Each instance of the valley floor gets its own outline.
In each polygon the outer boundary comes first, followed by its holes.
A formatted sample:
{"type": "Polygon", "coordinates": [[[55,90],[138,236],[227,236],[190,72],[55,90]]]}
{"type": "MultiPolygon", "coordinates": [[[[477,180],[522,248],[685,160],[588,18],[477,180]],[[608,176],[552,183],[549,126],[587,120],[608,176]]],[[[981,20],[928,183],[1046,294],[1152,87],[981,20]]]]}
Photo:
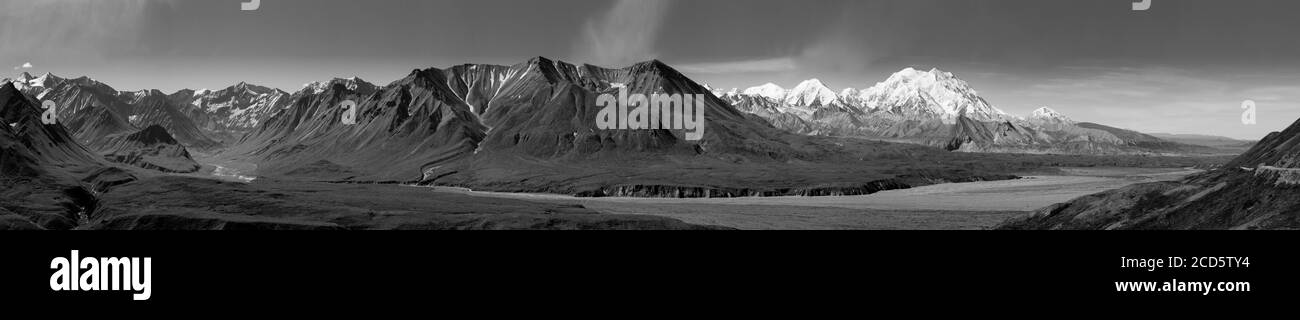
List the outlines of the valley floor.
{"type": "Polygon", "coordinates": [[[1062,175],[1030,176],[1016,180],[943,184],[900,190],[892,190],[864,196],[673,199],[651,198],[584,198],[546,194],[519,194],[469,191],[464,189],[435,187],[433,192],[463,194],[481,197],[514,199],[579,205],[604,213],[653,215],[678,219],[691,224],[713,225],[743,229],[808,229],[937,230],[988,229],[1014,216],[1086,195],[1144,182],[1176,180],[1198,171],[1185,169],[1108,168],[1062,168],[1062,175]]]}
{"type": "MultiPolygon", "coordinates": [[[[1065,202],[1083,196],[1145,182],[1177,180],[1199,171],[1190,169],[1104,167],[1085,168],[1058,168],[1059,172],[1051,175],[1037,174],[1014,180],[940,184],[901,190],[891,190],[863,196],[809,197],[698,198],[587,198],[553,194],[539,194],[484,192],[451,187],[408,187],[427,189],[431,192],[461,199],[481,199],[486,203],[507,199],[559,205],[578,205],[605,214],[654,216],[676,219],[690,224],[719,226],[739,229],[818,230],[977,230],[988,229],[1012,217],[1054,204],[1065,202]]],[[[201,174],[228,181],[240,181],[255,175],[256,166],[229,159],[198,157],[207,167],[201,174]]]]}

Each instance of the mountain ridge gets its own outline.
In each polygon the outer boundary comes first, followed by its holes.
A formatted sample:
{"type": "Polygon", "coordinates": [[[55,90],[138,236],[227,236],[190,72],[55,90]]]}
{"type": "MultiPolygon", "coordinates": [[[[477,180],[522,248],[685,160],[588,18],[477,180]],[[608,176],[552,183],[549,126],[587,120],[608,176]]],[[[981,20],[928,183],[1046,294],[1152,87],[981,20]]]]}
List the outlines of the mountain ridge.
{"type": "MultiPolygon", "coordinates": [[[[725,99],[739,110],[746,110],[785,130],[802,134],[853,137],[920,144],[963,152],[1091,154],[1140,154],[1157,155],[1222,153],[1208,147],[1164,141],[1147,135],[1101,125],[1077,122],[1049,107],[1039,108],[1026,117],[1014,116],[991,105],[968,83],[951,73],[934,68],[924,71],[908,67],[866,89],[847,88],[837,94],[827,89],[815,89],[817,100],[835,100],[834,107],[817,110],[802,109],[789,103],[809,100],[788,99],[789,92],[772,83],[746,89],[743,93],[723,95],[725,99]],[[746,99],[742,96],[759,97],[764,99],[746,99]]],[[[820,80],[810,79],[805,87],[825,87],[820,80]]]]}

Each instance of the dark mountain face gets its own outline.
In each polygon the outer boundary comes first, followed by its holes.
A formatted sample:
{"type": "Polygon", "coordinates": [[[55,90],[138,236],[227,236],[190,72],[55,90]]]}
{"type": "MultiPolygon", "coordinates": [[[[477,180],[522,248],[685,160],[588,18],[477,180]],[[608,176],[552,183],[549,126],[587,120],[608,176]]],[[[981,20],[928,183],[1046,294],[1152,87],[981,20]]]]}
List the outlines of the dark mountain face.
{"type": "Polygon", "coordinates": [[[41,86],[30,86],[23,90],[28,95],[44,100],[52,101],[57,104],[59,111],[59,119],[64,120],[71,120],[84,111],[96,108],[102,108],[106,107],[120,114],[127,114],[132,108],[119,98],[117,90],[108,85],[83,76],[75,79],[66,79],[47,74],[41,86]]]}
{"type": "Polygon", "coordinates": [[[447,69],[416,70],[406,77],[366,95],[339,83],[318,94],[309,89],[295,94],[293,106],[270,118],[264,126],[245,137],[238,151],[264,159],[267,171],[293,172],[294,167],[324,161],[350,168],[350,173],[333,178],[415,181],[464,172],[452,163],[473,163],[475,159],[499,157],[523,157],[531,159],[554,159],[574,162],[594,161],[604,157],[640,157],[649,159],[667,156],[693,157],[708,153],[770,158],[787,157],[795,151],[770,137],[781,134],[769,126],[761,125],[709,94],[703,103],[707,122],[702,141],[686,141],[685,130],[598,130],[596,99],[602,93],[617,94],[616,84],[636,93],[708,93],[705,89],[657,60],[619,69],[575,65],[537,58],[514,66],[462,65],[447,69]],[[344,99],[357,102],[356,125],[342,124],[343,110],[339,106],[344,99]]]}
{"type": "Polygon", "coordinates": [[[42,111],[37,105],[35,101],[31,100],[11,84],[0,85],[0,118],[0,122],[6,125],[17,141],[23,144],[32,153],[32,157],[42,163],[50,164],[91,165],[97,162],[88,150],[75,142],[63,125],[58,123],[49,125],[44,124],[41,119],[42,111]]]}
{"type": "Polygon", "coordinates": [[[158,125],[152,125],[135,133],[128,135],[125,139],[133,142],[137,142],[145,144],[179,144],[166,130],[166,129],[158,125]]]}
{"type": "Polygon", "coordinates": [[[192,122],[169,97],[155,90],[127,93],[117,91],[110,86],[86,77],[67,79],[50,76],[46,76],[41,86],[28,87],[28,94],[39,95],[41,100],[55,102],[58,109],[59,122],[66,124],[79,142],[93,149],[100,149],[110,136],[135,132],[138,126],[160,124],[177,134],[184,143],[191,144],[199,148],[213,148],[217,143],[195,128],[192,122]]]}
{"type": "Polygon", "coordinates": [[[67,127],[73,130],[73,135],[81,145],[93,150],[99,151],[105,148],[112,137],[119,135],[128,134],[136,130],[130,122],[112,109],[103,107],[82,110],[66,122],[67,127]]]}
{"type": "Polygon", "coordinates": [[[44,172],[35,158],[32,152],[24,145],[19,140],[10,129],[8,124],[0,125],[0,177],[36,177],[44,172]]]}
{"type": "Polygon", "coordinates": [[[419,167],[472,152],[486,129],[479,123],[466,104],[450,91],[440,70],[432,69],[416,72],[380,90],[370,92],[356,91],[339,82],[321,93],[305,90],[294,95],[294,104],[269,119],[264,126],[246,136],[237,149],[267,161],[265,169],[272,172],[279,168],[289,172],[304,165],[323,161],[341,164],[362,172],[392,173],[405,169],[405,175],[417,175],[419,167]],[[355,124],[345,124],[342,119],[346,111],[339,106],[345,101],[356,101],[355,124]]]}
{"type": "Polygon", "coordinates": [[[1299,121],[1283,131],[1270,134],[1251,149],[1222,168],[1212,170],[1174,182],[1145,183],[1092,195],[1042,209],[1030,215],[1006,222],[999,228],[1008,229],[1300,229],[1300,197],[1294,196],[1300,183],[1300,127],[1299,121]]]}
{"type": "Polygon", "coordinates": [[[105,159],[115,162],[127,164],[147,169],[165,172],[180,173],[189,173],[198,171],[201,167],[198,163],[194,161],[189,152],[160,125],[153,125],[132,134],[113,136],[103,152],[105,159]]]}
{"type": "Polygon", "coordinates": [[[45,124],[41,122],[41,112],[36,103],[11,84],[0,86],[0,163],[0,204],[0,229],[69,229],[76,225],[79,215],[93,205],[93,195],[75,180],[83,173],[101,167],[103,163],[89,151],[77,144],[61,124],[45,124]]]}
{"type": "Polygon", "coordinates": [[[76,79],[52,81],[47,89],[40,89],[41,100],[56,102],[59,121],[67,127],[77,142],[92,150],[101,150],[111,136],[130,133],[137,130],[130,122],[126,115],[132,114],[133,107],[118,97],[119,92],[107,85],[86,77],[81,77],[76,79]]]}
{"type": "Polygon", "coordinates": [[[120,97],[132,106],[131,116],[129,118],[132,124],[138,127],[145,127],[156,125],[163,127],[185,146],[199,150],[207,150],[221,147],[220,143],[209,137],[192,122],[168,96],[157,90],[121,93],[120,97]]]}
{"type": "Polygon", "coordinates": [[[952,127],[951,135],[952,139],[946,147],[949,150],[979,151],[990,146],[1009,145],[1026,145],[1035,143],[1035,133],[1030,130],[1011,121],[985,122],[978,121],[959,115],[956,125],[952,127]]]}

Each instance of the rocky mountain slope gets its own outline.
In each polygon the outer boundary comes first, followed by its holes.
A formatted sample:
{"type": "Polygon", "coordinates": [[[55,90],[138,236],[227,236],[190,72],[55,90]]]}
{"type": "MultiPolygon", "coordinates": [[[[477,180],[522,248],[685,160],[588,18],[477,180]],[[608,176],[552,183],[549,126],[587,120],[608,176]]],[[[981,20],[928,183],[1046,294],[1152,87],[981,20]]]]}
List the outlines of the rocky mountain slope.
{"type": "Polygon", "coordinates": [[[288,92],[242,82],[235,85],[216,91],[204,89],[198,91],[187,89],[169,95],[172,102],[204,132],[213,137],[226,142],[233,143],[248,132],[256,128],[264,121],[276,112],[287,107],[291,99],[288,92]]]}
{"type": "Polygon", "coordinates": [[[128,118],[132,124],[138,127],[145,127],[156,125],[163,127],[182,144],[189,148],[196,150],[210,150],[222,147],[220,142],[212,138],[200,128],[196,124],[169,96],[157,90],[143,90],[134,92],[123,92],[119,95],[122,100],[127,101],[132,108],[131,114],[128,118]]]}
{"type": "Polygon", "coordinates": [[[33,78],[24,73],[11,80],[20,91],[40,101],[53,101],[58,109],[58,121],[66,125],[78,143],[93,150],[100,150],[107,147],[108,137],[136,132],[140,128],[158,124],[172,132],[185,145],[201,150],[220,148],[222,143],[209,137],[221,131],[202,130],[195,123],[194,119],[210,119],[200,114],[187,113],[188,108],[176,103],[171,97],[156,90],[143,90],[132,92],[119,91],[108,85],[87,77],[68,79],[49,74],[33,78]]]}
{"type": "Polygon", "coordinates": [[[158,125],[152,125],[135,133],[113,136],[102,154],[109,161],[127,164],[146,169],[175,173],[190,173],[199,171],[201,166],[191,156],[189,152],[162,127],[158,125]]]}
{"type": "Polygon", "coordinates": [[[88,173],[101,167],[103,163],[91,152],[77,143],[61,124],[46,124],[41,121],[41,110],[36,102],[11,83],[0,85],[0,229],[68,229],[74,227],[94,205],[92,191],[81,186],[78,179],[88,173]]]}
{"type": "Polygon", "coordinates": [[[241,150],[275,163],[312,163],[327,161],[370,172],[383,179],[416,179],[444,174],[435,169],[451,161],[481,153],[512,153],[538,158],[581,158],[628,152],[692,156],[714,146],[720,150],[740,149],[748,145],[721,143],[728,140],[745,140],[750,121],[742,114],[719,103],[704,103],[709,122],[701,143],[686,143],[681,130],[597,130],[595,100],[598,93],[616,92],[615,84],[626,86],[633,92],[699,92],[703,89],[656,60],[623,69],[607,69],[588,65],[578,66],[539,57],[513,66],[463,65],[445,69],[432,68],[414,71],[406,77],[372,92],[356,91],[338,83],[318,93],[304,93],[290,108],[272,117],[265,125],[245,138],[241,150]],[[345,99],[358,102],[356,125],[347,125],[340,121],[343,111],[338,105],[345,99]]]}

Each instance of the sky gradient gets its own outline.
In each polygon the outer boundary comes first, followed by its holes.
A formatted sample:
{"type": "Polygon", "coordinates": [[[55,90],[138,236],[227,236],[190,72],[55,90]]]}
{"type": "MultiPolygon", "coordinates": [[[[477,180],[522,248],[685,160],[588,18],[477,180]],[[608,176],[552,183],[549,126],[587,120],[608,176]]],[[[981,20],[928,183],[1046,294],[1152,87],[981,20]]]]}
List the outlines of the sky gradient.
{"type": "Polygon", "coordinates": [[[18,72],[87,75],[123,90],[154,88],[169,92],[184,88],[220,88],[244,81],[295,91],[307,82],[354,76],[384,85],[416,69],[470,63],[514,64],[534,56],[616,67],[657,57],[698,81],[722,88],[743,88],[772,82],[788,88],[805,79],[818,78],[834,89],[869,87],[905,67],[940,68],[968,81],[993,105],[1018,116],[1047,105],[1073,118],[1147,132],[1194,133],[1253,139],[1283,128],[1300,118],[1300,34],[1299,1],[1154,0],[1149,11],[1132,11],[1129,0],[369,0],[263,0],[258,11],[239,11],[239,0],[0,0],[0,63],[18,72]],[[1258,102],[1258,125],[1242,125],[1240,104],[1248,98],[1258,102]]]}

